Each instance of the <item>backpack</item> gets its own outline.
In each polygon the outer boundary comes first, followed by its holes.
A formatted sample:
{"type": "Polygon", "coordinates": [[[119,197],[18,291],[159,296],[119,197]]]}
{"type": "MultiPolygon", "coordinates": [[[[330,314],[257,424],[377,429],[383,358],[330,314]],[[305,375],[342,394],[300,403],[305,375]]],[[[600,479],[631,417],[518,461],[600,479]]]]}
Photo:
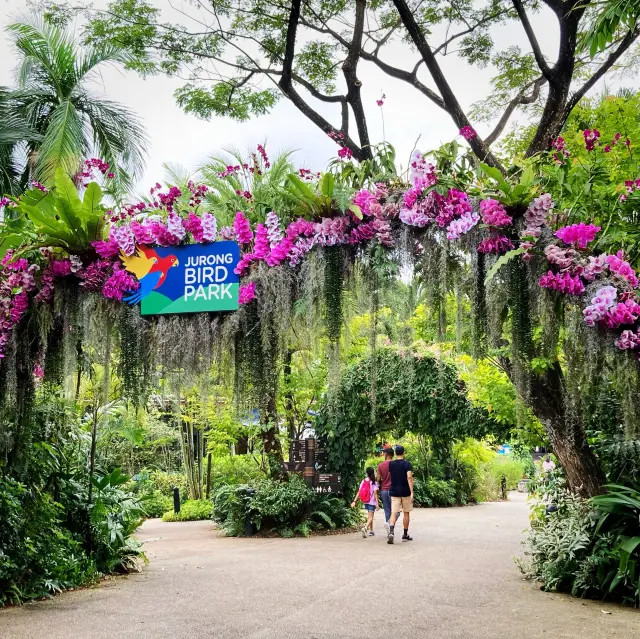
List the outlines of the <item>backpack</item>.
{"type": "Polygon", "coordinates": [[[361,502],[366,503],[370,502],[371,496],[371,484],[370,480],[366,479],[361,484],[359,492],[359,497],[361,502]]]}

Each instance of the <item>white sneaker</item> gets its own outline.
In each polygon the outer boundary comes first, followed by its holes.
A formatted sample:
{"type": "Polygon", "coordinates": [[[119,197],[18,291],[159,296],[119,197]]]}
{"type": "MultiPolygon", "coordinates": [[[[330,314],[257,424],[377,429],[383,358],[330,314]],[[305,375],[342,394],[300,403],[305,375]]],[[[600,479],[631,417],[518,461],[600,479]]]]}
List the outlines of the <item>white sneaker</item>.
{"type": "Polygon", "coordinates": [[[387,535],[389,534],[390,530],[390,525],[388,521],[385,521],[385,528],[387,535]]]}
{"type": "Polygon", "coordinates": [[[362,536],[366,539],[368,535],[366,526],[363,526],[361,530],[362,536]]]}

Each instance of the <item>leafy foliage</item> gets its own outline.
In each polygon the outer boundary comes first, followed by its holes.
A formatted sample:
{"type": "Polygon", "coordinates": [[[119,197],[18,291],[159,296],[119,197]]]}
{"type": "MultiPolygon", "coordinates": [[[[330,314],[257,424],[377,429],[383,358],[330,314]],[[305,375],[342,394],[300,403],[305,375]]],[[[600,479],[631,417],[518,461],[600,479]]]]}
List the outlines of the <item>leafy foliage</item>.
{"type": "MultiPolygon", "coordinates": [[[[29,162],[26,167],[27,174],[47,185],[51,184],[59,167],[68,175],[74,175],[80,171],[82,160],[95,152],[109,163],[116,175],[115,180],[120,189],[132,186],[132,180],[141,171],[147,143],[146,136],[136,117],[127,109],[116,103],[100,98],[89,91],[87,85],[97,76],[99,67],[111,63],[125,64],[130,58],[130,53],[112,42],[79,48],[68,32],[48,22],[36,21],[32,23],[15,23],[8,27],[20,58],[19,87],[6,93],[6,104],[14,118],[20,118],[30,129],[24,132],[29,162]]],[[[19,153],[19,146],[12,150],[19,153]]]]}
{"type": "Polygon", "coordinates": [[[213,507],[210,501],[204,500],[187,500],[181,507],[180,512],[176,514],[173,510],[169,510],[162,515],[162,520],[166,522],[177,522],[203,520],[211,519],[213,511],[213,507]]]}
{"type": "Polygon", "coordinates": [[[223,486],[217,490],[213,497],[214,507],[214,518],[229,536],[240,536],[244,534],[247,522],[262,532],[274,531],[283,536],[291,536],[296,533],[305,536],[312,530],[344,528],[353,525],[358,519],[358,515],[345,504],[344,500],[334,497],[317,495],[306,486],[302,479],[294,475],[286,482],[267,480],[259,481],[252,485],[223,486]]]}
{"type": "Polygon", "coordinates": [[[611,493],[595,497],[589,502],[567,493],[563,477],[545,478],[537,487],[532,508],[532,528],[528,535],[525,554],[530,559],[519,564],[526,576],[540,580],[546,590],[566,590],[580,596],[612,597],[637,603],[640,598],[640,578],[637,567],[640,556],[640,530],[638,524],[640,509],[640,492],[629,487],[609,486],[611,493]],[[546,504],[553,504],[556,510],[546,513],[546,504]]]}
{"type": "Polygon", "coordinates": [[[55,173],[54,188],[45,195],[37,189],[28,190],[20,199],[16,210],[25,217],[7,223],[11,229],[17,229],[26,234],[33,233],[33,243],[42,242],[44,246],[56,247],[79,254],[85,253],[91,249],[91,242],[103,239],[105,224],[104,219],[105,209],[102,203],[102,189],[94,182],[89,184],[81,201],[75,185],[62,168],[58,168],[55,173]]]}
{"type": "Polygon", "coordinates": [[[354,484],[358,475],[359,461],[365,458],[376,437],[385,432],[395,432],[399,435],[409,431],[430,436],[436,447],[446,450],[454,439],[472,435],[479,436],[496,430],[497,424],[485,413],[471,404],[465,396],[464,387],[452,365],[427,353],[409,353],[386,348],[377,350],[375,355],[363,358],[349,367],[332,395],[327,397],[316,425],[316,431],[329,448],[329,461],[333,470],[340,472],[347,487],[354,484]],[[370,391],[372,375],[376,375],[376,394],[375,423],[371,419],[370,391]]]}

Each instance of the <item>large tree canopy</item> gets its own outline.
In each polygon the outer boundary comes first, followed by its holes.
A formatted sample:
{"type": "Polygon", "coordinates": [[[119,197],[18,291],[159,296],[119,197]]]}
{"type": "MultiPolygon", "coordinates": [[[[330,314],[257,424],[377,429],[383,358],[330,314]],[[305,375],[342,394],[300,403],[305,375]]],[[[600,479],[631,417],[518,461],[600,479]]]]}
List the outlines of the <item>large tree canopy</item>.
{"type": "Polygon", "coordinates": [[[460,130],[481,119],[495,122],[495,127],[484,140],[475,135],[469,142],[477,157],[499,167],[499,163],[490,150],[517,110],[524,110],[537,121],[537,130],[526,153],[530,155],[548,147],[579,100],[630,52],[640,33],[637,3],[615,0],[603,3],[592,0],[545,0],[541,3],[507,0],[448,2],[413,0],[319,0],[283,2],[206,0],[181,10],[183,22],[170,21],[146,0],[114,0],[105,12],[93,12],[87,33],[90,42],[117,42],[136,54],[129,66],[143,73],[161,72],[188,78],[175,96],[185,110],[204,118],[221,114],[243,120],[268,112],[282,95],[290,100],[302,114],[361,160],[372,156],[366,108],[361,98],[361,66],[368,64],[414,88],[427,105],[446,111],[460,130]],[[472,112],[465,113],[440,62],[447,56],[456,56],[472,67],[493,67],[492,93],[480,97],[472,112]],[[558,53],[550,59],[545,56],[529,17],[542,10],[558,24],[558,53]],[[500,28],[521,29],[523,45],[500,50],[494,40],[500,28]],[[327,119],[318,107],[322,102],[336,106],[335,119],[327,119]],[[404,62],[400,67],[389,63],[390,49],[404,62]]]}

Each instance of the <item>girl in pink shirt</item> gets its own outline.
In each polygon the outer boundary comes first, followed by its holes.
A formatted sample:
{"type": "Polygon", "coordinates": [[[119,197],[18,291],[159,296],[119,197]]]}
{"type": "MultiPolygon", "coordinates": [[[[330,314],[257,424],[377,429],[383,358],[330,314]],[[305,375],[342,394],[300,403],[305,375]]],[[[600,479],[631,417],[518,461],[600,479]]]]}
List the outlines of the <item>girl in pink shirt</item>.
{"type": "Polygon", "coordinates": [[[356,507],[356,502],[359,497],[362,502],[367,515],[367,523],[362,529],[362,534],[365,539],[368,536],[374,536],[373,523],[375,511],[379,510],[378,501],[378,496],[379,486],[376,481],[374,468],[368,467],[366,470],[366,476],[361,483],[357,493],[352,503],[352,507],[356,507]],[[368,493],[369,500],[363,501],[362,495],[368,493]]]}

